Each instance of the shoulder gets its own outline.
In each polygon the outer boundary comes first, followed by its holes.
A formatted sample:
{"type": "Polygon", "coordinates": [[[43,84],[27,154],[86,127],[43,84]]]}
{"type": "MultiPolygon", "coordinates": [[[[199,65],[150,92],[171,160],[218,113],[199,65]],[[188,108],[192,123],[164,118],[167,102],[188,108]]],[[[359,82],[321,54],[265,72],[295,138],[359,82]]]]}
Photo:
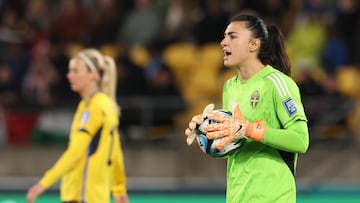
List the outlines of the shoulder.
{"type": "Polygon", "coordinates": [[[285,74],[275,69],[273,69],[266,74],[265,74],[263,78],[267,86],[272,88],[276,90],[276,92],[278,92],[281,97],[284,97],[293,93],[294,91],[297,92],[299,91],[298,85],[296,83],[292,78],[285,74]]]}
{"type": "Polygon", "coordinates": [[[115,105],[113,101],[112,101],[110,97],[109,97],[105,94],[101,92],[99,92],[92,96],[92,98],[88,101],[87,106],[88,104],[88,108],[92,108],[103,109],[110,108],[115,105]]]}

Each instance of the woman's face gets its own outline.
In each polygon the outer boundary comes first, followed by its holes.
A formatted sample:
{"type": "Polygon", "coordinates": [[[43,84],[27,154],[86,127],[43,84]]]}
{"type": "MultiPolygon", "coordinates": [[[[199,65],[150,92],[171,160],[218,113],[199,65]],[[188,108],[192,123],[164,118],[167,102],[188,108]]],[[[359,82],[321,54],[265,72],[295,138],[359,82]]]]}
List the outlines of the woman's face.
{"type": "Polygon", "coordinates": [[[96,80],[96,73],[89,71],[89,70],[85,63],[81,58],[77,57],[76,57],[72,59],[71,59],[69,64],[67,76],[69,82],[71,87],[72,91],[80,93],[84,92],[89,85],[92,81],[95,82],[96,80]]]}
{"type": "Polygon", "coordinates": [[[245,63],[249,59],[250,49],[251,33],[246,27],[245,22],[240,21],[230,22],[225,31],[223,40],[220,43],[224,53],[224,65],[230,67],[238,67],[245,63]]]}

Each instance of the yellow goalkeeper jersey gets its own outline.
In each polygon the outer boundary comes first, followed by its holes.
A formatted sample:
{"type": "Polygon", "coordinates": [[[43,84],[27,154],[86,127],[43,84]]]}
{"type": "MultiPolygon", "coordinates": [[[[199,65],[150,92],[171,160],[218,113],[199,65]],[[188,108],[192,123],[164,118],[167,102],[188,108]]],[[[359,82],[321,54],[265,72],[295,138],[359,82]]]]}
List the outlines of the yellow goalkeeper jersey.
{"type": "Polygon", "coordinates": [[[69,143],[67,149],[51,169],[47,171],[39,183],[48,188],[61,178],[61,201],[74,201],[90,203],[108,203],[111,199],[111,190],[113,195],[126,195],[126,180],[124,162],[118,130],[119,120],[119,116],[116,104],[107,96],[100,92],[95,94],[89,99],[80,101],[73,119],[69,139],[69,143]]]}

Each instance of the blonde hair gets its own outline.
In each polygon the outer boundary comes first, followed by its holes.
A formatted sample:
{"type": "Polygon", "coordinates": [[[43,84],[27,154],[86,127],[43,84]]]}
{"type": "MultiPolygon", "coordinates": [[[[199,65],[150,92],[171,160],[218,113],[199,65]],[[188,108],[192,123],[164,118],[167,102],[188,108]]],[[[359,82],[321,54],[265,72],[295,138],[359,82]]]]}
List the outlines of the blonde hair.
{"type": "Polygon", "coordinates": [[[116,100],[116,84],[117,86],[116,66],[115,62],[113,58],[109,56],[104,56],[104,64],[103,75],[101,81],[101,85],[102,91],[106,93],[108,96],[114,100],[116,100]]]}
{"type": "MultiPolygon", "coordinates": [[[[99,75],[99,82],[100,90],[108,96],[117,104],[116,99],[116,84],[117,86],[116,65],[115,61],[112,57],[108,56],[105,56],[99,51],[95,49],[91,48],[83,50],[82,51],[78,53],[78,57],[80,57],[85,63],[89,68],[90,71],[98,71],[99,75]]],[[[119,109],[120,111],[120,107],[118,107],[119,109]]]]}

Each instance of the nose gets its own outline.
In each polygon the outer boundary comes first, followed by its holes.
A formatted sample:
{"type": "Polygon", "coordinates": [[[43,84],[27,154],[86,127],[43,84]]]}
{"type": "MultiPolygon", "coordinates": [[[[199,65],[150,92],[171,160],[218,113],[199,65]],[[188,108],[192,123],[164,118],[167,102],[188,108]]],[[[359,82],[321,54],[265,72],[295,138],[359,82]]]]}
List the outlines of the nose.
{"type": "Polygon", "coordinates": [[[224,39],[220,42],[221,47],[224,47],[226,44],[226,38],[222,38],[224,39]]]}
{"type": "Polygon", "coordinates": [[[71,72],[69,70],[66,75],[67,79],[69,80],[71,76],[71,72]]]}

